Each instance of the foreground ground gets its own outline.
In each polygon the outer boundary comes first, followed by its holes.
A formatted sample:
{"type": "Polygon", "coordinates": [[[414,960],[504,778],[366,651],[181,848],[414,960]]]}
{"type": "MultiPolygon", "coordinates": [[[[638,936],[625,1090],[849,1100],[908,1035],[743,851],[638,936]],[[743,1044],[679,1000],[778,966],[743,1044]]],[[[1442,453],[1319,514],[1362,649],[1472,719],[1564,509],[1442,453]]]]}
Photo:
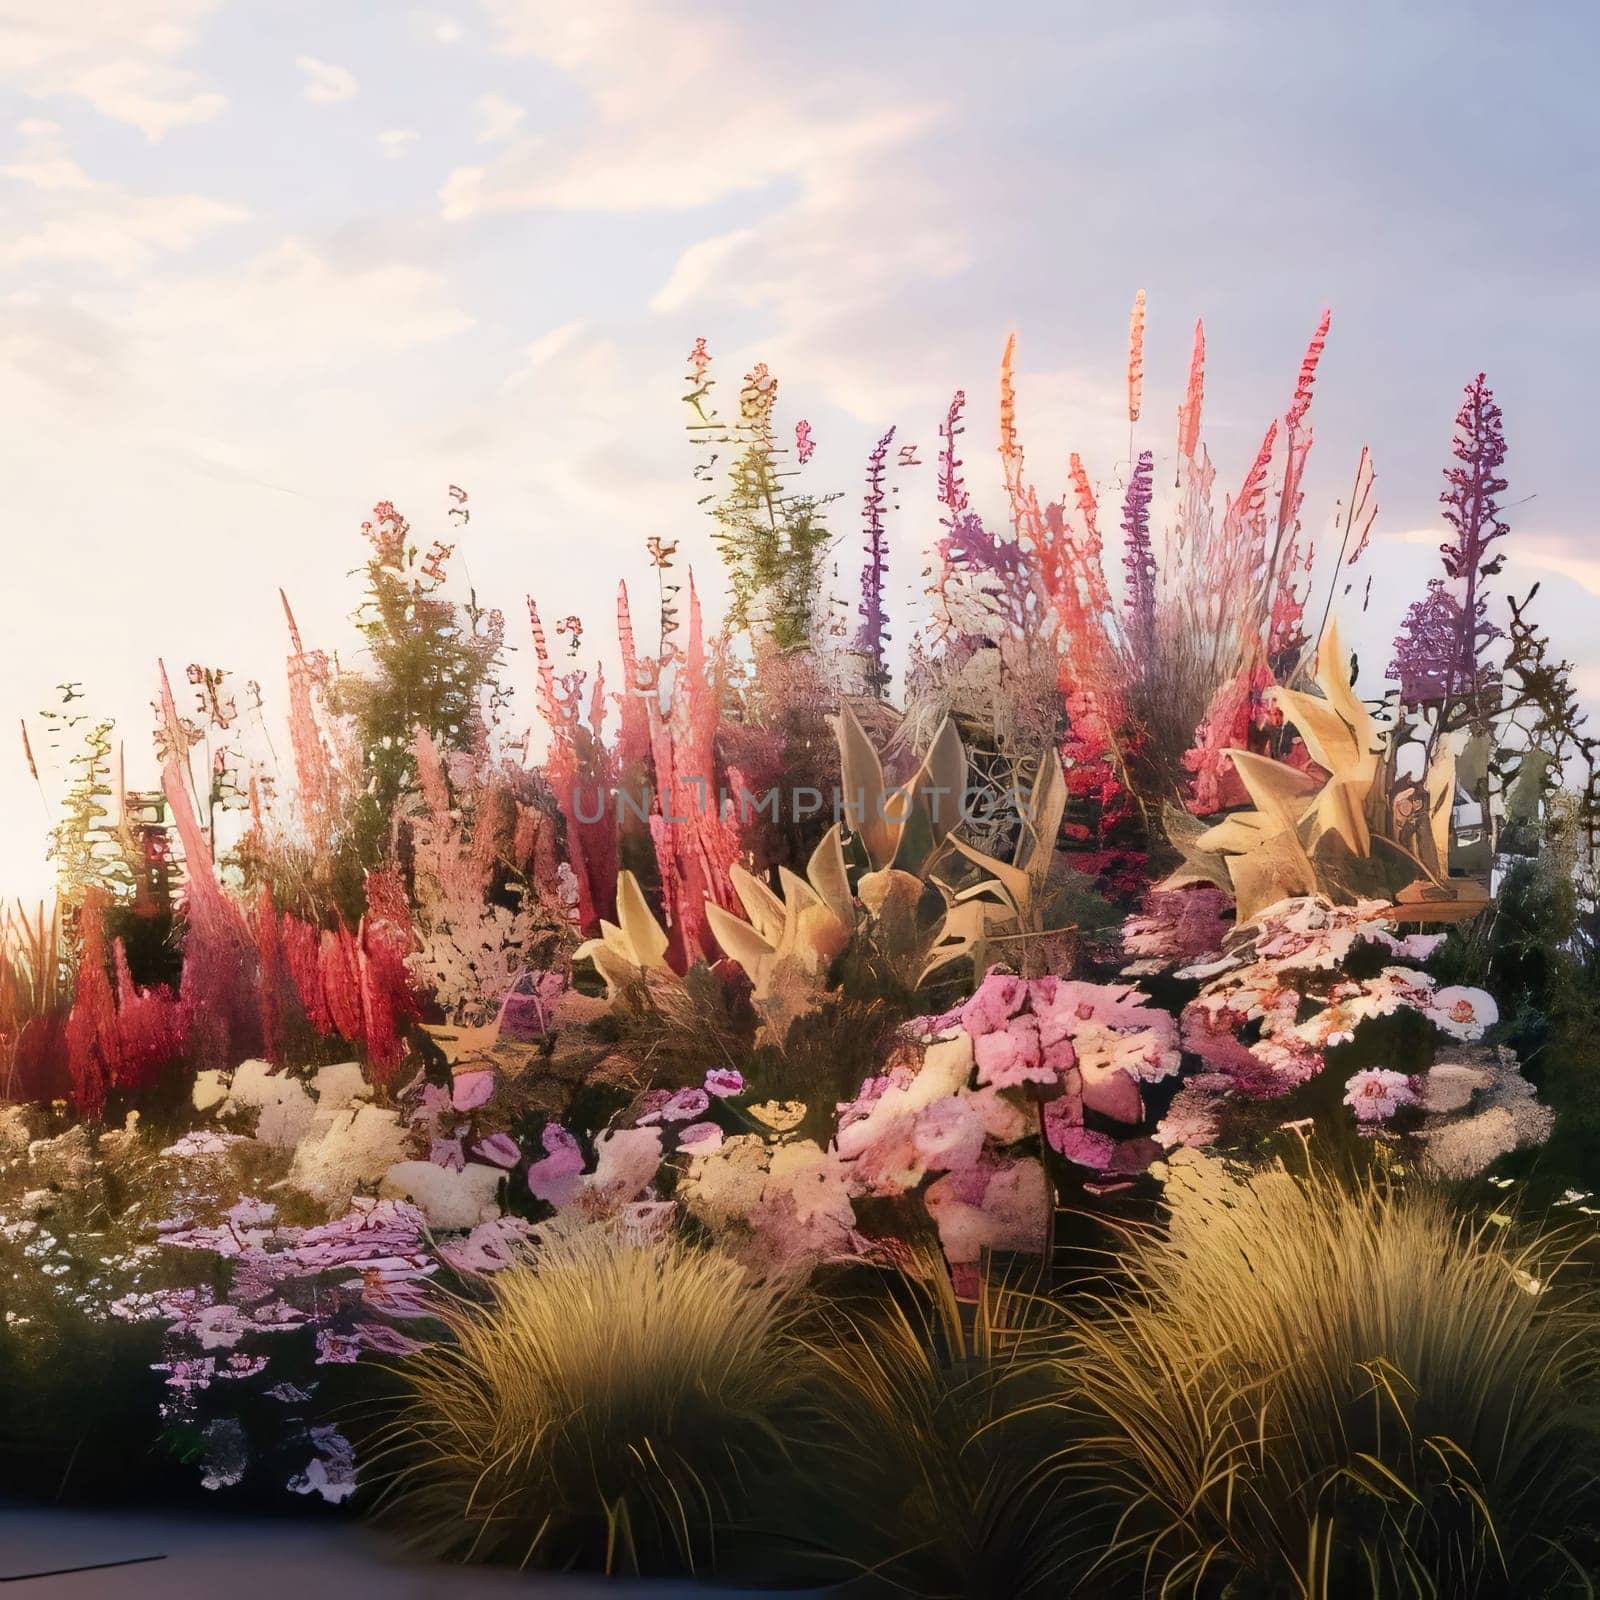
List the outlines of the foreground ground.
{"type": "MultiPolygon", "coordinates": [[[[0,1581],[17,1586],[7,1592],[47,1600],[138,1600],[224,1596],[231,1600],[280,1600],[285,1595],[337,1595],[343,1600],[462,1600],[530,1592],[566,1600],[647,1596],[662,1600],[714,1591],[673,1583],[633,1583],[409,1564],[391,1546],[362,1526],[106,1512],[58,1511],[0,1505],[0,1581]]],[[[734,1600],[742,1591],[716,1590],[734,1600]]]]}

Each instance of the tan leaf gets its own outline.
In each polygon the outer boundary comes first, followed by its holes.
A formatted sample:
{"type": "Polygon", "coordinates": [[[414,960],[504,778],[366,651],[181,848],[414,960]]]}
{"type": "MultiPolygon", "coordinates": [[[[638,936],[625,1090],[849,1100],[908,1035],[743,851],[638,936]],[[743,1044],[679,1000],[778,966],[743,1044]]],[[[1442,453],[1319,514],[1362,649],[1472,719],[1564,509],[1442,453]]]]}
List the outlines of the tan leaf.
{"type": "Polygon", "coordinates": [[[1068,799],[1065,777],[1059,754],[1052,748],[1042,762],[1029,798],[1028,815],[1015,853],[1014,864],[1029,874],[1038,886],[1048,874],[1068,799]]]}
{"type": "Polygon", "coordinates": [[[959,821],[964,797],[967,772],[966,752],[953,722],[947,716],[941,723],[920,768],[908,787],[910,804],[918,805],[927,815],[934,844],[940,844],[959,821]]]}
{"type": "Polygon", "coordinates": [[[764,882],[736,863],[730,869],[730,881],[747,914],[750,924],[767,944],[774,946],[781,935],[785,915],[783,903],[764,882]]]}
{"type": "Polygon", "coordinates": [[[1034,885],[1029,873],[1015,866],[1011,866],[957,838],[950,840],[952,847],[987,873],[1003,887],[1020,912],[1024,913],[1032,904],[1034,885]]]}
{"type": "Polygon", "coordinates": [[[847,703],[841,709],[836,724],[845,802],[853,822],[853,830],[861,838],[873,869],[882,870],[893,860],[900,830],[884,813],[884,779],[880,757],[847,703]]]}
{"type": "Polygon", "coordinates": [[[1429,811],[1429,832],[1435,859],[1430,866],[1439,877],[1448,875],[1452,830],[1452,817],[1456,790],[1457,760],[1447,742],[1442,741],[1425,777],[1425,789],[1429,811]]]}
{"type": "Polygon", "coordinates": [[[1260,912],[1284,899],[1317,892],[1316,876],[1298,840],[1286,831],[1271,838],[1247,853],[1227,857],[1227,865],[1235,897],[1237,922],[1242,925],[1254,919],[1260,912]]]}
{"type": "Polygon", "coordinates": [[[764,981],[764,972],[774,953],[774,947],[760,936],[753,927],[722,907],[708,900],[705,909],[711,931],[724,952],[740,966],[756,988],[760,989],[764,981]]]}
{"type": "Polygon", "coordinates": [[[807,877],[819,896],[841,922],[850,927],[854,927],[855,913],[843,852],[840,826],[836,822],[827,832],[810,857],[807,867],[807,877]]]}
{"type": "Polygon", "coordinates": [[[625,869],[618,874],[617,895],[619,919],[635,965],[644,969],[667,967],[665,957],[669,944],[668,936],[652,914],[633,873],[625,869]]]}

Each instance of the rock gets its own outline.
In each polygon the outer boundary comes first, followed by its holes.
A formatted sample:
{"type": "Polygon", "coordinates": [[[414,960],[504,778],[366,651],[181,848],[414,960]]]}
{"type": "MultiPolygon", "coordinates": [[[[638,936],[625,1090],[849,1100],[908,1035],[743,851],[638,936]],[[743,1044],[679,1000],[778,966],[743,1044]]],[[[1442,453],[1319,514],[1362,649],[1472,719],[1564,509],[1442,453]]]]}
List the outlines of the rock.
{"type": "Polygon", "coordinates": [[[1447,1179],[1460,1180],[1480,1175],[1496,1160],[1520,1147],[1544,1143],[1554,1124],[1554,1111],[1539,1102],[1533,1085],[1522,1075],[1515,1054],[1500,1046],[1492,1057],[1486,1048],[1463,1054],[1466,1063],[1435,1064],[1425,1079],[1424,1104],[1429,1114],[1421,1133],[1424,1169],[1447,1179]]]}
{"type": "Polygon", "coordinates": [[[98,1142],[98,1154],[102,1160],[115,1164],[135,1153],[140,1143],[138,1129],[139,1115],[138,1111],[128,1111],[122,1128],[102,1132],[98,1142]]]}
{"type": "Polygon", "coordinates": [[[197,1073],[192,1089],[191,1100],[196,1111],[204,1113],[221,1105],[228,1098],[228,1088],[223,1073],[212,1068],[197,1073]]]}
{"type": "Polygon", "coordinates": [[[311,1084],[320,1111],[346,1110],[354,1101],[370,1098],[372,1091],[358,1062],[346,1062],[323,1067],[313,1075],[311,1084]]]}
{"type": "Polygon", "coordinates": [[[47,1124],[44,1114],[31,1105],[0,1106],[0,1159],[15,1159],[25,1157],[31,1143],[42,1135],[47,1124]]]}
{"type": "Polygon", "coordinates": [[[24,1216],[35,1219],[48,1215],[56,1209],[60,1197],[51,1189],[34,1189],[26,1191],[22,1194],[18,1203],[19,1209],[24,1216]]]}
{"type": "Polygon", "coordinates": [[[271,1149],[286,1151],[295,1149],[310,1130],[318,1108],[299,1079],[274,1071],[270,1063],[251,1059],[241,1064],[234,1073],[224,1111],[254,1108],[258,1113],[254,1136],[271,1149]]]}
{"type": "Polygon", "coordinates": [[[336,1111],[317,1110],[305,1135],[295,1149],[288,1180],[291,1185],[331,1208],[343,1208],[358,1188],[377,1182],[406,1151],[409,1131],[400,1125],[398,1112],[363,1104],[336,1111]]]}
{"type": "Polygon", "coordinates": [[[28,1147],[29,1173],[39,1183],[60,1189],[80,1187],[93,1177],[94,1159],[87,1128],[79,1123],[55,1138],[33,1140],[28,1147]]]}
{"type": "Polygon", "coordinates": [[[497,1195],[503,1174],[499,1169],[472,1163],[459,1172],[424,1161],[413,1160],[397,1163],[384,1175],[378,1193],[385,1198],[408,1199],[422,1211],[431,1227],[443,1230],[467,1230],[501,1215],[497,1195]]]}
{"type": "Polygon", "coordinates": [[[1475,1093],[1491,1086],[1495,1074],[1488,1068],[1457,1063],[1439,1063],[1429,1069],[1423,1083],[1423,1106],[1429,1112],[1443,1114],[1460,1110],[1467,1106],[1475,1093]]]}
{"type": "Polygon", "coordinates": [[[1493,1107],[1476,1115],[1445,1123],[1439,1127],[1424,1130],[1424,1168],[1437,1176],[1451,1180],[1464,1180],[1481,1174],[1498,1158],[1516,1149],[1519,1142],[1516,1123],[1510,1112],[1502,1107],[1493,1107]]]}

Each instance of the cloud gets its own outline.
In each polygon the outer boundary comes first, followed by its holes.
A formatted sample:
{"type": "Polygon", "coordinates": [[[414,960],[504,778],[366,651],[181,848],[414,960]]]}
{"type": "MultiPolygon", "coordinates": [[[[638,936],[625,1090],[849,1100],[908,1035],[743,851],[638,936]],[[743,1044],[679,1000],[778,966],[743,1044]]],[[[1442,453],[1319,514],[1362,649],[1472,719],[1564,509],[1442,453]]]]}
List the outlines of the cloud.
{"type": "Polygon", "coordinates": [[[498,143],[509,139],[526,117],[526,110],[498,93],[490,92],[480,97],[476,104],[477,120],[477,142],[482,143],[498,143]]]}
{"type": "Polygon", "coordinates": [[[162,254],[184,252],[218,228],[247,219],[250,214],[241,207],[194,194],[143,195],[91,177],[69,156],[56,123],[31,118],[20,125],[24,145],[17,159],[0,169],[13,186],[11,226],[0,239],[0,263],[17,269],[35,263],[70,263],[121,276],[139,270],[162,254]]]}
{"type": "Polygon", "coordinates": [[[304,240],[291,238],[226,273],[167,276],[143,286],[125,309],[130,329],[151,342],[187,351],[197,376],[202,364],[213,373],[224,372],[265,384],[296,373],[308,382],[329,376],[371,355],[400,352],[443,341],[473,326],[473,319],[452,301],[442,277],[431,269],[396,261],[342,260],[304,240]]]}
{"type": "Polygon", "coordinates": [[[203,86],[195,73],[176,62],[195,42],[200,23],[214,11],[217,0],[73,0],[69,5],[50,0],[5,0],[0,9],[0,78],[36,98],[71,96],[85,101],[106,117],[137,127],[154,143],[172,130],[213,120],[227,104],[224,94],[203,86]]]}
{"type": "Polygon", "coordinates": [[[447,220],[526,209],[688,212],[739,196],[737,221],[686,245],[649,300],[652,311],[677,323],[706,314],[755,313],[756,334],[729,359],[768,358],[793,392],[821,392],[860,419],[890,420],[905,407],[933,408],[969,360],[980,359],[989,373],[998,353],[998,330],[972,327],[953,333],[954,320],[922,309],[973,262],[967,198],[973,184],[994,182],[980,161],[957,150],[930,161],[927,146],[951,125],[952,110],[886,68],[810,58],[807,41],[761,32],[757,14],[737,18],[651,0],[601,0],[582,8],[553,8],[531,0],[487,0],[497,47],[509,57],[534,56],[568,75],[587,97],[586,112],[570,127],[512,139],[499,157],[453,170],[439,194],[447,220]]]}
{"type": "Polygon", "coordinates": [[[296,56],[296,64],[305,76],[302,94],[305,99],[317,104],[334,104],[354,98],[359,93],[359,86],[354,76],[348,69],[324,62],[308,55],[296,56]]]}
{"type": "Polygon", "coordinates": [[[1537,571],[1553,572],[1569,579],[1592,595],[1600,596],[1600,559],[1571,554],[1569,550],[1570,541],[1533,538],[1513,534],[1514,547],[1510,554],[1517,565],[1537,571]]]}
{"type": "Polygon", "coordinates": [[[516,384],[526,378],[532,371],[545,365],[571,348],[587,330],[587,324],[580,319],[562,324],[531,342],[524,351],[524,367],[509,378],[508,383],[516,384]]]}
{"type": "Polygon", "coordinates": [[[760,50],[736,27],[718,18],[637,0],[596,0],[581,8],[555,8],[533,0],[488,0],[499,48],[505,55],[538,57],[566,73],[587,93],[592,117],[573,140],[518,141],[494,167],[465,167],[452,174],[442,193],[445,215],[454,220],[480,213],[549,207],[576,211],[681,210],[790,177],[813,175],[863,149],[901,142],[932,115],[927,105],[886,98],[863,74],[835,68],[828,76],[790,70],[781,55],[760,50]]]}
{"type": "Polygon", "coordinates": [[[448,47],[460,42],[464,35],[464,31],[459,21],[453,16],[425,9],[414,9],[408,18],[412,36],[423,42],[448,47]]]}
{"type": "Polygon", "coordinates": [[[377,143],[384,156],[389,159],[398,159],[418,137],[415,131],[402,129],[389,129],[377,135],[377,143]]]}

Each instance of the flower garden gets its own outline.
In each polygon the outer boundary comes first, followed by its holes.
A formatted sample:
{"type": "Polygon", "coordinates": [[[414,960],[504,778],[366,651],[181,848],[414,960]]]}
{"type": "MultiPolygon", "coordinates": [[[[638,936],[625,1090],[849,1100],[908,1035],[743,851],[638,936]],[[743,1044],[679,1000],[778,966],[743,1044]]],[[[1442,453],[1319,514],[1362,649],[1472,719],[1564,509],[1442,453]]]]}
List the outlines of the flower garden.
{"type": "Polygon", "coordinates": [[[63,751],[55,904],[7,911],[0,957],[0,1490],[72,1502],[153,1501],[374,1518],[435,1558],[920,1595],[1476,1596],[1587,1593],[1600,1562],[1593,1488],[1600,1079],[1595,743],[1533,597],[1504,590],[1506,429],[1485,378],[1468,383],[1447,444],[1440,563],[1385,659],[1354,661],[1379,505],[1365,450],[1318,553],[1301,525],[1323,316],[1257,452],[1226,489],[1204,443],[1205,339],[1197,327],[1174,441],[1142,417],[1143,295],[1130,326],[1127,458],[1040,488],[1024,459],[1010,345],[999,373],[999,472],[964,458],[966,396],[954,396],[922,474],[926,605],[891,649],[889,474],[918,461],[890,428],[868,458],[859,510],[814,483],[825,452],[757,366],[723,406],[705,340],[691,351],[684,395],[696,498],[711,518],[728,599],[714,631],[675,544],[651,538],[617,596],[618,679],[590,669],[582,619],[487,609],[457,573],[469,502],[454,486],[432,533],[382,502],[363,528],[363,597],[345,641],[305,641],[286,596],[283,692],[201,663],[153,672],[159,791],[125,785],[117,730],[60,705],[23,726],[24,758],[63,751]]]}

